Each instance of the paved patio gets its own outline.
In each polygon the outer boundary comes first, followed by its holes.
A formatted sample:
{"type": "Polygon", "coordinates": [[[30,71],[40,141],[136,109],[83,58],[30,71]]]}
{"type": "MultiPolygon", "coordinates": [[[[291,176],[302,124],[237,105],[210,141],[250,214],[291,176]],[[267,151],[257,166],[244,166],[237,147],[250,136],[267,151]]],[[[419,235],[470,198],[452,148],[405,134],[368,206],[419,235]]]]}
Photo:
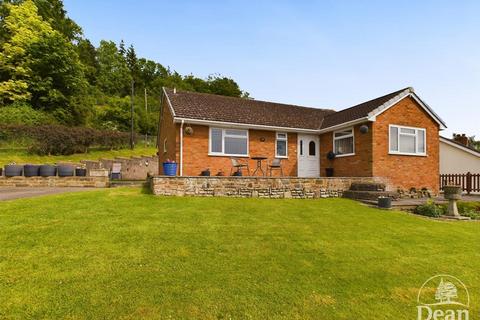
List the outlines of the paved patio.
{"type": "Polygon", "coordinates": [[[47,195],[54,194],[58,194],[72,192],[81,192],[94,190],[98,190],[98,188],[74,187],[0,187],[0,201],[17,199],[24,198],[29,198],[47,195]]]}

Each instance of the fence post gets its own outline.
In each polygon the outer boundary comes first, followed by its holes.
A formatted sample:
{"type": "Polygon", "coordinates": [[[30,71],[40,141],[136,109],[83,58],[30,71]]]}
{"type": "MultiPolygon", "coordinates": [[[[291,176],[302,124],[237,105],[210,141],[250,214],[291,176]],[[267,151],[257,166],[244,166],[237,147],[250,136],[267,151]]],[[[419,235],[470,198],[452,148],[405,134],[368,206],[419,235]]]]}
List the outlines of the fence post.
{"type": "Polygon", "coordinates": [[[469,172],[467,172],[466,177],[466,190],[468,195],[470,195],[470,194],[472,190],[472,174],[469,172]]]}

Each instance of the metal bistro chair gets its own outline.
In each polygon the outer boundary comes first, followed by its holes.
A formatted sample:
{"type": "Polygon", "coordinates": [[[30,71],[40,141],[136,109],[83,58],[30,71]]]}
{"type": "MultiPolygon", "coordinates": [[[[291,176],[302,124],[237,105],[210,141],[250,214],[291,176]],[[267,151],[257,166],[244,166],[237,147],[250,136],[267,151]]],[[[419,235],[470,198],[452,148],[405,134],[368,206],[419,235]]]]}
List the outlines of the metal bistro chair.
{"type": "Polygon", "coordinates": [[[248,166],[248,161],[242,161],[239,159],[235,158],[231,158],[232,166],[230,171],[230,175],[231,177],[234,169],[238,170],[236,171],[240,173],[242,168],[246,168],[248,173],[248,175],[250,175],[249,164],[248,166]]]}
{"type": "Polygon", "coordinates": [[[269,173],[271,177],[272,175],[272,170],[278,170],[280,171],[280,175],[283,176],[283,171],[281,163],[281,161],[282,159],[279,159],[277,158],[272,160],[271,164],[268,165],[269,173]]]}
{"type": "Polygon", "coordinates": [[[111,179],[114,180],[120,180],[121,178],[121,163],[113,163],[112,166],[111,175],[111,179]]]}

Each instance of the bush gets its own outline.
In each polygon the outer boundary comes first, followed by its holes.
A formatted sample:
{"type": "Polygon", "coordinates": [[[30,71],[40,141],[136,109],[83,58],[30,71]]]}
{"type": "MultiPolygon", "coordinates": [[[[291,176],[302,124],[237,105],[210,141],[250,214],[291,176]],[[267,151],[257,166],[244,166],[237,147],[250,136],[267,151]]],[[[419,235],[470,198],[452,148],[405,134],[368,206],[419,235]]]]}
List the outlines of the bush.
{"type": "Polygon", "coordinates": [[[418,206],[415,210],[415,213],[421,215],[431,217],[438,217],[444,214],[444,209],[441,207],[437,205],[432,201],[427,201],[427,203],[423,205],[418,206]]]}
{"type": "Polygon", "coordinates": [[[0,107],[0,124],[6,124],[13,125],[11,124],[24,125],[38,125],[55,124],[56,120],[50,115],[44,112],[34,109],[27,104],[16,104],[7,106],[4,107],[0,107]]]}
{"type": "Polygon", "coordinates": [[[30,138],[34,141],[29,150],[30,152],[41,155],[68,155],[76,153],[87,152],[90,147],[94,146],[112,149],[117,149],[128,146],[130,137],[128,133],[105,130],[98,130],[90,128],[80,127],[70,127],[59,125],[42,126],[4,125],[0,125],[0,138],[10,139],[17,138],[30,138]]]}

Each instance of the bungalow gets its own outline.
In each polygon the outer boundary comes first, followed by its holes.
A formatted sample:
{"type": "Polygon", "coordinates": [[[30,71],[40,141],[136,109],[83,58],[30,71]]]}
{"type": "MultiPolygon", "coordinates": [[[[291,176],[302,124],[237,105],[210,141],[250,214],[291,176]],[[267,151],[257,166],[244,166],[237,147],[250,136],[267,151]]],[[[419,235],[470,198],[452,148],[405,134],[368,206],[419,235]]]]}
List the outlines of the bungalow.
{"type": "Polygon", "coordinates": [[[158,138],[160,164],[169,159],[178,162],[178,176],[197,176],[208,168],[212,174],[230,174],[233,157],[242,160],[249,165],[250,175],[259,163],[263,169],[255,174],[263,173],[274,159],[279,159],[285,176],[298,177],[317,177],[324,176],[347,177],[386,177],[392,186],[404,189],[425,187],[435,192],[439,190],[439,131],[447,127],[441,118],[409,87],[340,111],[303,107],[255,100],[173,90],[164,88],[158,138]],[[251,158],[262,156],[268,159],[262,162],[251,158]]]}
{"type": "Polygon", "coordinates": [[[462,135],[454,135],[453,139],[440,136],[440,174],[465,174],[469,172],[473,174],[480,174],[480,151],[477,150],[469,145],[468,137],[464,134],[462,135]]]}

